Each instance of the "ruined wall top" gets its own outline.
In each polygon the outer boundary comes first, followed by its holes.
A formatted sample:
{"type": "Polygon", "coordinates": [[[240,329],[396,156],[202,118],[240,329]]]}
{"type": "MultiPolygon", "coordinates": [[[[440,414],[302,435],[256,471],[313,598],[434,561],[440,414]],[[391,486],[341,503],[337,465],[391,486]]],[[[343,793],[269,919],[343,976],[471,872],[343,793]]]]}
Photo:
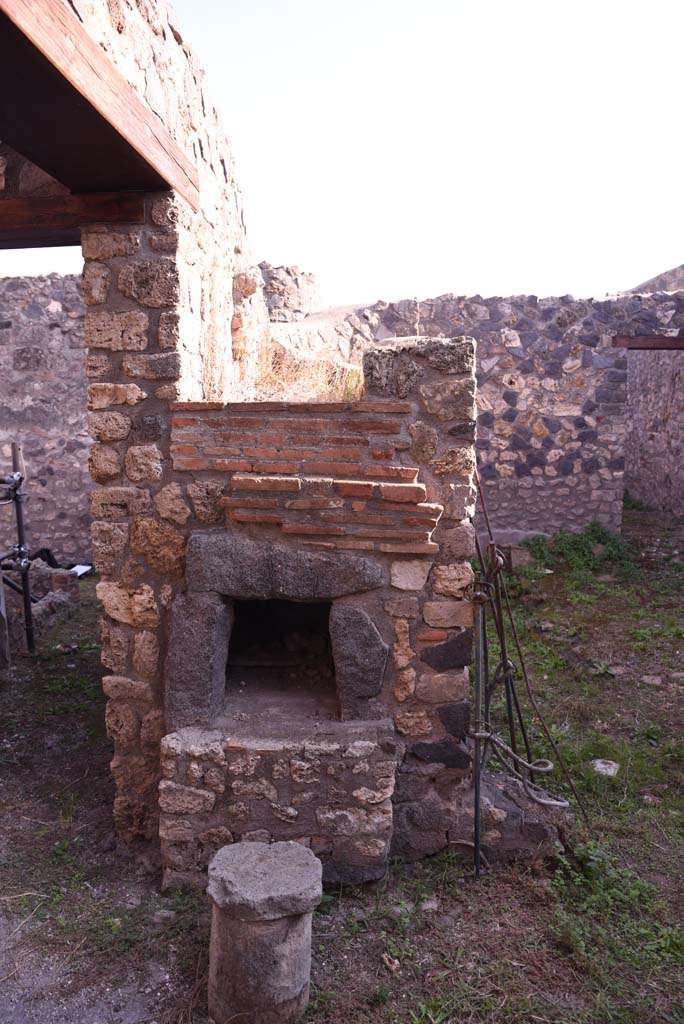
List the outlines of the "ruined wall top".
{"type": "Polygon", "coordinates": [[[265,287],[265,296],[271,321],[278,322],[288,322],[299,321],[320,308],[320,298],[316,279],[313,274],[302,271],[296,266],[274,266],[264,261],[259,264],[265,287]]]}

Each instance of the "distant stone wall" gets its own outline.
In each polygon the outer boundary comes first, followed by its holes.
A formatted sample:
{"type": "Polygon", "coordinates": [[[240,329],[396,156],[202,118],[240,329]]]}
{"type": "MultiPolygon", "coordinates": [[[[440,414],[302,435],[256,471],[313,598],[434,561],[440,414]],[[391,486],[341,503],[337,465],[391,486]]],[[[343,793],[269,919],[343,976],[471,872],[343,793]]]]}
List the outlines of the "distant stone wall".
{"type": "Polygon", "coordinates": [[[626,472],[625,483],[630,495],[649,507],[684,515],[684,351],[649,351],[629,351],[628,362],[630,421],[626,444],[626,472]]]}
{"type": "MultiPolygon", "coordinates": [[[[28,543],[32,550],[48,546],[61,562],[90,560],[90,539],[88,499],[91,487],[86,458],[91,443],[87,433],[85,355],[83,336],[83,304],[78,277],[53,274],[45,277],[0,279],[0,357],[2,369],[0,412],[0,473],[10,472],[10,442],[21,442],[28,473],[26,515],[28,543]]],[[[14,510],[8,505],[0,506],[0,548],[14,543],[14,510]]]]}
{"type": "Polygon", "coordinates": [[[317,282],[313,274],[302,271],[297,267],[280,266],[275,267],[267,262],[261,262],[259,266],[264,282],[264,293],[271,322],[288,322],[299,321],[319,308],[320,304],[317,282]]]}
{"type": "Polygon", "coordinates": [[[370,307],[326,311],[289,326],[288,344],[293,352],[315,345],[321,358],[321,342],[327,340],[330,361],[357,360],[368,346],[399,336],[452,336],[463,334],[476,338],[478,365],[478,461],[493,524],[500,540],[514,540],[537,533],[550,534],[561,529],[577,531],[596,519],[612,530],[620,530],[624,481],[625,443],[629,416],[627,387],[628,367],[626,350],[612,347],[616,335],[684,335],[684,294],[659,293],[625,294],[603,300],[528,296],[482,298],[447,295],[423,301],[380,302],[370,307]]]}

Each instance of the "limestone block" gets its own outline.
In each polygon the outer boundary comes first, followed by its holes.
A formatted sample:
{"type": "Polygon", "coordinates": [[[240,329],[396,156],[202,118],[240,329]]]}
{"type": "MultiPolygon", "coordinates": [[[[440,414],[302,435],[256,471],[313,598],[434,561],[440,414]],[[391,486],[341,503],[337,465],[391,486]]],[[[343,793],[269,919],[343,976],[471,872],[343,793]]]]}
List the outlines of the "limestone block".
{"type": "Polygon", "coordinates": [[[95,443],[91,446],[88,455],[88,468],[92,479],[99,483],[107,483],[118,478],[121,473],[121,460],[117,450],[109,446],[95,443]]]}
{"type": "Polygon", "coordinates": [[[399,670],[407,668],[416,657],[415,651],[410,647],[410,629],[408,620],[404,619],[399,619],[394,622],[396,641],[393,646],[393,659],[395,667],[399,670]]]}
{"type": "Polygon", "coordinates": [[[104,303],[107,299],[111,277],[111,271],[105,264],[94,262],[87,262],[84,267],[82,278],[82,291],[85,304],[90,306],[104,303]]]}
{"type": "Polygon", "coordinates": [[[131,233],[119,233],[110,231],[103,227],[95,226],[81,229],[81,243],[84,259],[106,260],[116,257],[129,256],[135,253],[139,245],[139,238],[137,234],[131,233]]]}
{"type": "Polygon", "coordinates": [[[163,258],[157,260],[139,260],[126,265],[119,271],[118,286],[122,294],[139,302],[144,306],[155,308],[175,305],[178,301],[179,293],[178,270],[175,259],[163,258]]]}
{"type": "Polygon", "coordinates": [[[191,514],[190,510],[184,498],[182,489],[178,483],[174,482],[162,488],[154,497],[153,501],[159,515],[163,518],[182,526],[186,523],[191,514]]]}
{"type": "Polygon", "coordinates": [[[409,736],[419,736],[430,735],[432,731],[432,727],[429,715],[425,711],[417,710],[404,710],[397,713],[394,718],[395,724],[397,729],[401,734],[409,736]]]}
{"type": "Polygon", "coordinates": [[[185,537],[170,525],[150,518],[138,518],[134,523],[131,529],[131,550],[140,555],[144,556],[149,565],[165,574],[181,574],[183,567],[183,560],[185,545],[185,537]]]}
{"type": "Polygon", "coordinates": [[[467,562],[461,562],[435,566],[432,572],[431,581],[433,592],[440,595],[459,598],[463,597],[465,589],[471,585],[474,579],[474,575],[471,565],[467,562]]]}
{"type": "Polygon", "coordinates": [[[114,442],[124,440],[130,432],[131,424],[129,417],[117,412],[90,412],[88,416],[88,427],[91,437],[97,442],[114,442]]]}
{"type": "Polygon", "coordinates": [[[146,703],[152,703],[153,695],[149,683],[120,676],[104,676],[102,682],[104,693],[114,701],[130,701],[146,703]]]}
{"type": "Polygon", "coordinates": [[[140,482],[144,480],[151,480],[155,481],[161,479],[163,473],[162,454],[157,445],[133,445],[126,450],[125,461],[126,474],[132,482],[140,482]]]}
{"type": "Polygon", "coordinates": [[[223,495],[224,485],[217,481],[210,480],[206,481],[195,481],[188,485],[188,494],[191,500],[195,515],[200,522],[208,525],[223,522],[224,514],[219,502],[223,495]]]}
{"type": "Polygon", "coordinates": [[[391,564],[391,583],[394,588],[405,590],[422,590],[426,582],[433,562],[423,559],[397,561],[391,564]]]}
{"type": "Polygon", "coordinates": [[[100,574],[110,575],[114,573],[124,554],[127,546],[129,529],[127,524],[103,521],[94,521],[91,526],[91,533],[94,563],[97,570],[100,574]]]}
{"type": "Polygon", "coordinates": [[[473,606],[469,601],[440,601],[426,602],[422,612],[424,620],[429,626],[446,628],[460,626],[471,626],[473,622],[473,606]]]}
{"type": "Polygon", "coordinates": [[[149,321],[146,313],[135,309],[123,312],[99,312],[89,311],[85,317],[84,332],[85,343],[88,347],[107,349],[113,351],[143,351],[147,346],[147,332],[149,321]]]}
{"type": "Polygon", "coordinates": [[[119,749],[130,749],[136,747],[138,743],[140,726],[140,718],[134,708],[129,704],[117,701],[110,701],[107,705],[105,716],[105,722],[108,735],[119,749]]]}
{"type": "Polygon", "coordinates": [[[156,752],[159,748],[159,744],[165,732],[165,720],[163,710],[156,708],[149,711],[142,720],[140,728],[140,743],[143,748],[147,748],[156,752]]]}
{"type": "Polygon", "coordinates": [[[122,519],[145,514],[150,512],[152,507],[149,492],[140,488],[130,487],[107,487],[94,490],[91,496],[91,513],[94,518],[113,520],[122,519]]]}
{"type": "Polygon", "coordinates": [[[132,384],[95,383],[88,386],[88,408],[93,411],[107,408],[113,405],[122,405],[135,406],[148,396],[138,385],[132,384]]]}
{"type": "Polygon", "coordinates": [[[215,805],[216,796],[213,792],[180,785],[170,780],[163,779],[159,785],[159,806],[162,811],[173,814],[204,813],[211,811],[215,805]]]}
{"type": "Polygon", "coordinates": [[[416,673],[413,668],[408,667],[397,671],[393,689],[393,694],[396,700],[401,703],[410,698],[415,693],[416,673]]]}
{"type": "Polygon", "coordinates": [[[458,526],[440,531],[439,539],[442,557],[456,561],[464,559],[469,559],[475,555],[475,533],[474,528],[470,522],[465,521],[458,526]]]}
{"type": "Polygon", "coordinates": [[[159,644],[156,634],[148,630],[144,630],[135,634],[133,641],[133,667],[135,672],[145,679],[153,679],[157,676],[159,655],[159,644]]]}
{"type": "Polygon", "coordinates": [[[101,601],[107,614],[116,621],[136,627],[156,627],[159,623],[159,613],[153,591],[149,585],[143,584],[134,589],[130,589],[118,583],[103,581],[97,584],[96,591],[98,597],[101,601]]]}
{"type": "Polygon", "coordinates": [[[446,702],[463,700],[467,697],[469,690],[469,675],[467,669],[461,669],[450,672],[438,673],[422,673],[416,685],[416,696],[427,703],[434,703],[441,704],[446,702]]]}
{"type": "Polygon", "coordinates": [[[101,661],[104,667],[115,673],[124,674],[127,669],[127,663],[130,644],[130,636],[127,630],[113,623],[103,616],[99,621],[101,645],[101,661]]]}
{"type": "Polygon", "coordinates": [[[103,352],[90,350],[86,356],[86,374],[87,378],[104,377],[110,375],[111,371],[111,362],[110,357],[103,352]]]}

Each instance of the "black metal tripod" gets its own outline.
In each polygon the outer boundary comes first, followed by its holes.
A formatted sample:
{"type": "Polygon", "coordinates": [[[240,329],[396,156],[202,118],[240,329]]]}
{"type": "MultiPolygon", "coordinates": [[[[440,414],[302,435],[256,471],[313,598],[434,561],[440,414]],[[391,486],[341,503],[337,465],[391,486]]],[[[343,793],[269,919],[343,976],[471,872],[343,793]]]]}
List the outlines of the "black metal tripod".
{"type": "Polygon", "coordinates": [[[4,504],[13,502],[15,510],[17,537],[17,543],[8,551],[0,553],[0,570],[10,570],[19,571],[21,575],[21,588],[2,573],[2,582],[10,588],[22,593],[27,648],[32,654],[35,650],[35,643],[29,575],[30,562],[28,548],[26,544],[23,507],[25,494],[22,490],[24,476],[20,468],[20,454],[18,445],[12,442],[12,474],[0,476],[0,496],[0,503],[4,504]]]}

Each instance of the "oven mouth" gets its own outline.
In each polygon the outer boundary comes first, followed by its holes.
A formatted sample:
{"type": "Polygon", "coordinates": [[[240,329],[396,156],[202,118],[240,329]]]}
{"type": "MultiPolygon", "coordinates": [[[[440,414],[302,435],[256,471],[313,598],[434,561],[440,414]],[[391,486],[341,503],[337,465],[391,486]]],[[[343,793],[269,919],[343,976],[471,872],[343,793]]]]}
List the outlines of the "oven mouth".
{"type": "Polygon", "coordinates": [[[245,600],[233,599],[234,619],[229,641],[226,671],[226,710],[232,713],[267,714],[277,705],[284,705],[290,710],[306,717],[336,719],[340,718],[335,681],[335,670],[329,628],[331,602],[309,602],[282,600],[245,600]]]}

